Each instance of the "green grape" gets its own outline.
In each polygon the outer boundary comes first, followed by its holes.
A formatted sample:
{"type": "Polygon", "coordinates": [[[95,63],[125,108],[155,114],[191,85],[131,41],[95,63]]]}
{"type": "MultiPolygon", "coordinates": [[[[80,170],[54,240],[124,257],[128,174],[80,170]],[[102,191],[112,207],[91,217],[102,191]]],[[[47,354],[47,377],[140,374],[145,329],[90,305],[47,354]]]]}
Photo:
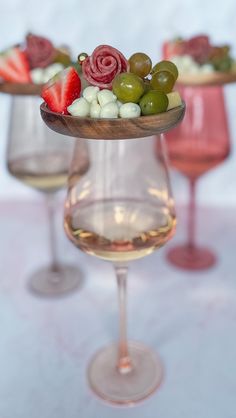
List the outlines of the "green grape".
{"type": "Polygon", "coordinates": [[[116,76],[113,81],[112,86],[113,91],[116,96],[117,96],[118,100],[124,103],[130,102],[137,103],[145,91],[144,83],[142,79],[135,74],[131,73],[121,73],[116,76]]]}
{"type": "Polygon", "coordinates": [[[230,70],[232,66],[232,58],[230,57],[226,57],[218,60],[213,61],[213,64],[216,71],[226,72],[230,70]]]}
{"type": "Polygon", "coordinates": [[[151,78],[150,84],[153,90],[158,90],[163,92],[166,93],[166,94],[171,92],[173,88],[175,83],[175,79],[173,75],[173,74],[168,71],[156,71],[152,76],[152,80],[151,78]]]}
{"type": "Polygon", "coordinates": [[[144,94],[139,103],[141,109],[142,115],[146,116],[147,115],[151,115],[165,112],[167,110],[168,104],[169,103],[168,98],[166,94],[160,91],[152,90],[150,90],[150,91],[145,94],[144,94]]]}
{"type": "Polygon", "coordinates": [[[139,52],[134,54],[129,58],[130,72],[135,74],[142,78],[146,77],[150,72],[152,66],[152,62],[148,55],[147,55],[144,53],[139,52]]]}
{"type": "Polygon", "coordinates": [[[176,81],[178,77],[178,69],[176,65],[172,62],[170,61],[164,60],[158,63],[152,68],[151,73],[152,74],[153,74],[158,71],[168,71],[172,73],[176,81]]]}

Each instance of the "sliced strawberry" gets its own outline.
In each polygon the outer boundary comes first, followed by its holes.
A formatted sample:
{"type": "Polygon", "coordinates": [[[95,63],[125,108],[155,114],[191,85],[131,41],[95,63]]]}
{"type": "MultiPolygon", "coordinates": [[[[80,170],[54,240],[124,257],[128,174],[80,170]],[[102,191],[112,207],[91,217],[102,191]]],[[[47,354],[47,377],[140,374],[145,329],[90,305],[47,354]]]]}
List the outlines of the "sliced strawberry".
{"type": "Polygon", "coordinates": [[[42,96],[44,100],[48,105],[49,109],[55,112],[64,114],[68,114],[67,107],[76,99],[80,96],[81,88],[81,81],[79,75],[73,67],[69,67],[57,75],[44,86],[42,92],[42,96]]]}
{"type": "Polygon", "coordinates": [[[163,46],[163,58],[167,60],[171,60],[172,57],[175,56],[183,55],[185,52],[185,41],[181,40],[172,40],[174,41],[165,42],[163,46]]]}
{"type": "Polygon", "coordinates": [[[31,82],[31,79],[29,65],[25,53],[18,48],[12,48],[0,56],[0,77],[7,81],[13,82],[24,83],[31,82]]]}
{"type": "Polygon", "coordinates": [[[20,50],[19,48],[13,48],[9,57],[9,61],[12,66],[21,74],[22,78],[24,77],[27,81],[31,81],[30,72],[29,62],[28,61],[25,52],[20,50]]]}
{"type": "Polygon", "coordinates": [[[55,80],[57,81],[50,81],[43,87],[42,94],[41,94],[44,100],[47,104],[50,110],[51,110],[58,113],[62,113],[61,98],[61,84],[60,80],[55,80]]]}

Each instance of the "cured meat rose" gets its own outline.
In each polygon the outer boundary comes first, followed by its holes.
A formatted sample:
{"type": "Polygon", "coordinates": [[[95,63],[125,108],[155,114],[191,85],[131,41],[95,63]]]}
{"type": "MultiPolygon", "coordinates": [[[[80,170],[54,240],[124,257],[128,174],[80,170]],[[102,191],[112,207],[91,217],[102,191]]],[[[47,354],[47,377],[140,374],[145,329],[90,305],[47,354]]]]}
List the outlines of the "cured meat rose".
{"type": "Polygon", "coordinates": [[[26,38],[26,48],[25,52],[27,56],[31,69],[38,68],[45,68],[53,62],[56,55],[56,51],[52,43],[48,39],[38,36],[30,34],[26,38]]]}
{"type": "Polygon", "coordinates": [[[211,47],[208,36],[202,35],[200,36],[196,36],[190,39],[186,42],[185,49],[185,54],[187,54],[191,55],[194,60],[200,64],[202,64],[207,61],[208,58],[211,50],[211,47]]]}
{"type": "Polygon", "coordinates": [[[190,55],[197,63],[201,64],[205,63],[208,59],[210,55],[212,48],[210,44],[208,36],[201,35],[199,36],[195,36],[188,40],[178,40],[167,42],[163,45],[163,55],[166,60],[170,59],[170,61],[173,56],[190,55]]]}
{"type": "Polygon", "coordinates": [[[114,48],[108,45],[100,45],[93,51],[92,55],[86,58],[83,62],[82,67],[83,75],[87,82],[92,85],[104,89],[111,89],[113,80],[116,75],[122,72],[127,72],[129,67],[128,62],[121,52],[114,48]]]}

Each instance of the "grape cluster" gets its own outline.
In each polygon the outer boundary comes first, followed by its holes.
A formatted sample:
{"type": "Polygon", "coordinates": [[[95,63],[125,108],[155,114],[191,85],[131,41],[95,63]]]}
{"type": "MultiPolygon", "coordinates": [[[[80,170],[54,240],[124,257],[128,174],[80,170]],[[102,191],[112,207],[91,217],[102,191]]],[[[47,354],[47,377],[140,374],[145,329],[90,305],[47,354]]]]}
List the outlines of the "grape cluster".
{"type": "Polygon", "coordinates": [[[144,53],[139,52],[132,55],[129,59],[129,72],[123,72],[115,77],[112,84],[112,90],[120,102],[125,103],[135,103],[140,106],[142,115],[148,115],[161,113],[167,110],[169,101],[167,95],[172,92],[174,86],[178,76],[178,70],[175,64],[169,61],[161,61],[152,67],[152,60],[144,53]]]}

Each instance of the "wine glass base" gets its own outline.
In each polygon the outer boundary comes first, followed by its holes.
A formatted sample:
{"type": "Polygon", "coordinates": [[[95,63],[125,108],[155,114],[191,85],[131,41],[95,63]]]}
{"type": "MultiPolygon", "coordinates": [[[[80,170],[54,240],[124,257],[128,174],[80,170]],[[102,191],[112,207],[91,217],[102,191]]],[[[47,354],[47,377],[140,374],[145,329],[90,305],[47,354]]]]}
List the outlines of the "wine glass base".
{"type": "Polygon", "coordinates": [[[171,249],[167,254],[167,258],[169,262],[177,267],[188,270],[202,270],[207,269],[214,266],[216,262],[216,256],[209,250],[205,248],[196,247],[192,248],[186,245],[180,245],[171,249]]]}
{"type": "Polygon", "coordinates": [[[62,296],[73,291],[77,288],[81,286],[82,282],[81,272],[77,267],[71,266],[65,265],[67,266],[60,266],[58,270],[54,272],[49,268],[42,268],[34,273],[30,278],[28,285],[30,291],[39,296],[49,297],[53,297],[62,296]]]}
{"type": "Polygon", "coordinates": [[[162,363],[158,356],[148,348],[141,344],[140,343],[129,343],[129,351],[132,362],[132,370],[125,373],[121,373],[116,366],[118,357],[118,347],[114,345],[109,346],[101,350],[95,355],[90,364],[88,370],[88,378],[90,386],[97,396],[110,403],[117,405],[131,405],[143,400],[150,396],[159,386],[163,378],[163,368],[162,363]]]}

